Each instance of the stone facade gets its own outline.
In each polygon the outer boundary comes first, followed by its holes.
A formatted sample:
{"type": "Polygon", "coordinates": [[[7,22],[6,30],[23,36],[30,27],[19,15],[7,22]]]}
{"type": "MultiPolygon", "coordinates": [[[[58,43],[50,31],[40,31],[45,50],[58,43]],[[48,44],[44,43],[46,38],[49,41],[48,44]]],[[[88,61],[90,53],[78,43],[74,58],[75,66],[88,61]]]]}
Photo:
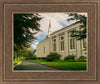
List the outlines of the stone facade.
{"type": "Polygon", "coordinates": [[[47,38],[44,40],[40,42],[39,43],[37,46],[37,57],[45,57],[51,52],[56,52],[62,55],[62,58],[63,60],[65,56],[72,55],[72,54],[77,56],[77,58],[81,56],[87,56],[87,51],[85,47],[84,49],[84,44],[85,46],[87,42],[86,43],[87,39],[81,40],[77,40],[76,38],[72,38],[70,35],[70,31],[74,30],[78,30],[80,29],[79,26],[80,28],[80,23],[77,22],[73,24],[59,30],[50,34],[48,38],[48,35],[47,38]],[[85,44],[84,43],[85,41],[85,44]]]}

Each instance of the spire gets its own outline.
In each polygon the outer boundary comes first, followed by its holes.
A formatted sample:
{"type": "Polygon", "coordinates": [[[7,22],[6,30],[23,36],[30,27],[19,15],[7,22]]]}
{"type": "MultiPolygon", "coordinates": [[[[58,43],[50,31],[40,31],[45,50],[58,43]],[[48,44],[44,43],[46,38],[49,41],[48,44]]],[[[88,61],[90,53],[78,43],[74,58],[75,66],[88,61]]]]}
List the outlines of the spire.
{"type": "Polygon", "coordinates": [[[49,19],[49,28],[51,28],[51,19],[49,19]]]}
{"type": "Polygon", "coordinates": [[[49,24],[48,33],[48,37],[50,37],[51,31],[52,33],[51,28],[51,19],[49,19],[49,24]]]}

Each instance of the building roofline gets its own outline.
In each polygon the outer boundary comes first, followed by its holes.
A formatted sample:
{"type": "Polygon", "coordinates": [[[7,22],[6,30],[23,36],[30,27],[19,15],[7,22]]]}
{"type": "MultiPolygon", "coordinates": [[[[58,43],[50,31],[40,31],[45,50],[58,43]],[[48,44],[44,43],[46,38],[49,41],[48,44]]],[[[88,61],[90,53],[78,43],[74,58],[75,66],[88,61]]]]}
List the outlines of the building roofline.
{"type": "Polygon", "coordinates": [[[71,24],[65,27],[54,32],[49,35],[53,35],[51,34],[55,33],[66,28],[76,24],[81,22],[78,21],[76,22],[71,24]]]}
{"type": "MultiPolygon", "coordinates": [[[[81,23],[78,21],[76,22],[71,24],[65,27],[54,32],[49,35],[51,35],[59,31],[69,27],[78,23],[81,23]]],[[[48,39],[49,38],[47,38],[43,40],[39,42],[39,43],[44,41],[48,39]]]]}
{"type": "Polygon", "coordinates": [[[39,43],[44,41],[48,39],[49,38],[45,38],[45,39],[39,42],[39,43]]]}

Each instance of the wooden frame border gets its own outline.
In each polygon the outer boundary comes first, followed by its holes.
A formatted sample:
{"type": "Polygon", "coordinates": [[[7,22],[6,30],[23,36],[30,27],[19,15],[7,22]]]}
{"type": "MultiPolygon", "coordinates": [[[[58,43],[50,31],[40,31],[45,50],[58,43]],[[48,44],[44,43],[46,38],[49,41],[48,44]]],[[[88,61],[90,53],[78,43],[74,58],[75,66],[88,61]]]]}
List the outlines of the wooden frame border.
{"type": "MultiPolygon", "coordinates": [[[[52,1],[50,0],[46,1],[42,0],[38,0],[40,1],[38,2],[34,0],[26,1],[24,2],[23,0],[19,1],[15,0],[16,1],[8,0],[10,1],[5,0],[5,1],[2,0],[0,4],[0,6],[2,10],[0,12],[0,17],[1,15],[0,20],[1,20],[0,23],[1,21],[0,30],[0,38],[3,40],[0,40],[0,69],[1,67],[0,71],[0,75],[1,75],[0,79],[0,83],[3,84],[7,83],[14,84],[20,84],[24,83],[29,84],[33,83],[40,84],[38,83],[49,84],[54,84],[52,83],[63,84],[61,83],[65,84],[67,83],[71,84],[76,83],[74,84],[79,84],[81,83],[86,84],[90,83],[91,84],[99,84],[100,82],[100,75],[99,77],[100,73],[99,70],[100,70],[99,66],[100,62],[99,61],[100,57],[98,56],[99,52],[99,41],[100,39],[98,38],[99,32],[99,24],[98,24],[100,16],[99,18],[99,2],[100,4],[99,0],[93,1],[95,0],[87,1],[89,0],[84,1],[86,0],[82,1],[76,1],[72,0],[70,1],[64,0],[66,1],[60,0],[56,0],[52,1]],[[94,65],[96,68],[96,75],[94,78],[94,74],[92,80],[90,76],[90,79],[86,80],[87,79],[83,80],[85,79],[81,80],[83,79],[77,80],[78,79],[74,80],[65,80],[61,79],[55,80],[51,79],[53,80],[43,80],[39,79],[32,81],[31,79],[30,82],[28,77],[28,80],[21,81],[19,80],[16,81],[16,79],[12,81],[13,80],[6,80],[5,80],[3,75],[5,72],[2,70],[4,70],[3,66],[4,68],[3,62],[4,64],[3,55],[4,57],[6,53],[4,53],[5,50],[4,45],[5,47],[5,43],[4,43],[6,40],[5,35],[7,38],[11,38],[10,37],[10,35],[7,36],[9,37],[7,37],[6,33],[9,31],[5,30],[7,31],[4,30],[5,27],[4,24],[5,26],[4,21],[5,19],[4,10],[5,12],[4,8],[6,8],[3,6],[8,4],[10,5],[17,4],[15,5],[20,4],[20,5],[23,4],[33,4],[37,5],[42,4],[42,5],[49,4],[47,5],[52,4],[50,5],[59,4],[61,5],[66,4],[76,4],[74,3],[79,4],[81,5],[82,3],[85,4],[89,4],[93,5],[94,3],[96,6],[96,10],[98,10],[94,13],[96,13],[96,18],[95,16],[96,21],[95,28],[96,30],[94,34],[96,34],[96,35],[95,39],[96,38],[95,42],[96,50],[95,52],[96,56],[96,65],[94,65]]],[[[5,78],[7,79],[8,78],[9,79],[10,74],[8,72],[6,72],[6,76],[9,76],[5,78]]],[[[9,7],[5,7],[7,8],[6,10],[8,10],[13,11],[11,10],[9,8],[9,7]]],[[[16,74],[14,72],[13,76],[16,74]]],[[[43,72],[44,74],[47,72],[43,72]]],[[[8,71],[9,69],[9,67],[8,70],[5,71],[8,71]]],[[[93,73],[95,73],[94,70],[93,73]]],[[[10,63],[9,65],[11,66],[10,63]]],[[[93,50],[92,48],[91,50],[93,50]]],[[[6,66],[5,68],[7,68],[6,66]]],[[[13,79],[15,78],[11,78],[13,79]]]]}

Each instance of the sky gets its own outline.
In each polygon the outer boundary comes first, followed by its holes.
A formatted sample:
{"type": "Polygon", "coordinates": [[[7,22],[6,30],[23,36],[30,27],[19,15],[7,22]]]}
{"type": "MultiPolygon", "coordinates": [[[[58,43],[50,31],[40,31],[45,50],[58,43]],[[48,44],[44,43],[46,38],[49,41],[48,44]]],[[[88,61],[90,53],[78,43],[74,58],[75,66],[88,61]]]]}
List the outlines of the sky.
{"type": "MultiPolygon", "coordinates": [[[[51,31],[54,32],[63,28],[76,22],[76,20],[71,21],[67,21],[68,17],[69,19],[70,17],[69,18],[67,13],[37,13],[42,17],[43,17],[39,23],[40,23],[40,28],[42,31],[37,33],[35,36],[37,39],[33,42],[35,43],[30,46],[33,47],[35,49],[36,49],[36,45],[41,41],[45,39],[48,34],[49,22],[50,19],[51,21],[51,31]]],[[[87,16],[87,13],[78,13],[86,16],[87,16]]]]}

